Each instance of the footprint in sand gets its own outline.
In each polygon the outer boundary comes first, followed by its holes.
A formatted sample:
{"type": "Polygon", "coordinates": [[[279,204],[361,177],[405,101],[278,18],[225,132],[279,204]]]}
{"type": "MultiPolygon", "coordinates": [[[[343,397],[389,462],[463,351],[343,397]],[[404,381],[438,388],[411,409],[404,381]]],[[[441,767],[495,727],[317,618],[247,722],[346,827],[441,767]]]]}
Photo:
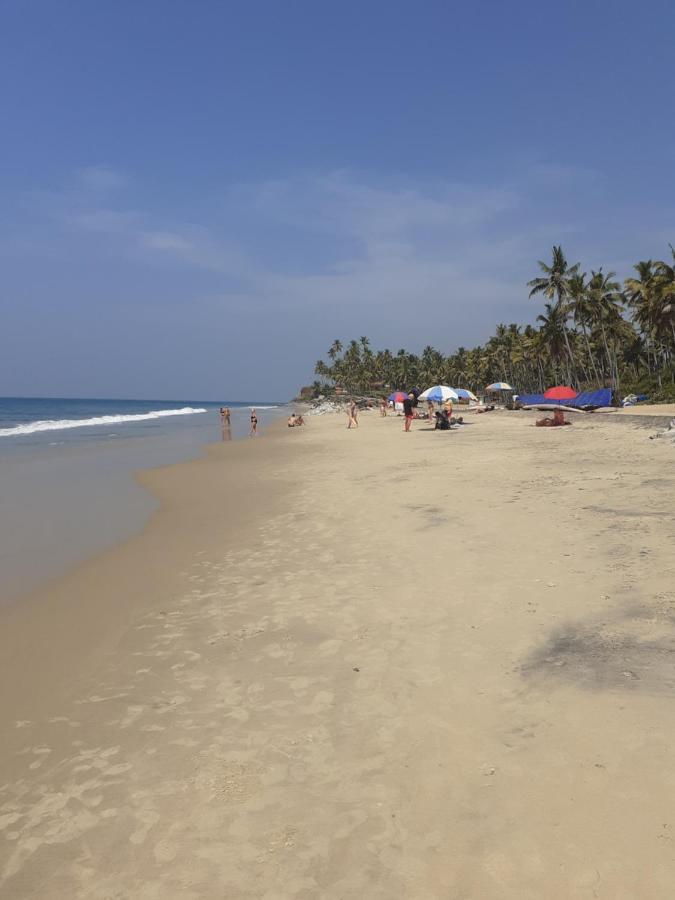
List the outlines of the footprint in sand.
{"type": "Polygon", "coordinates": [[[167,841],[159,841],[154,847],[153,852],[155,859],[160,863],[166,863],[170,862],[176,857],[177,849],[174,845],[167,841]]]}
{"type": "Polygon", "coordinates": [[[150,830],[156,825],[160,818],[159,814],[149,809],[137,811],[136,816],[141,823],[137,829],[129,837],[130,842],[137,845],[144,843],[150,830]]]}

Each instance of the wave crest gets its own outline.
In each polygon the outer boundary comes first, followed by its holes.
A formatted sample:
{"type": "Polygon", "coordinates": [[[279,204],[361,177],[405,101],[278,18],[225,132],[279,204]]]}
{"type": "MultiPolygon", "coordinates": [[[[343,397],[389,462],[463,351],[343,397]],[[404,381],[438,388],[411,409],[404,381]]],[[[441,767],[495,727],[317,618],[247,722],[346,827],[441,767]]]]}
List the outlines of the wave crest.
{"type": "Polygon", "coordinates": [[[83,419],[45,420],[26,423],[8,428],[0,429],[0,437],[27,435],[39,432],[62,430],[83,427],[133,422],[156,419],[170,416],[199,414],[208,412],[206,408],[183,407],[183,408],[150,411],[146,413],[108,415],[83,419]]]}

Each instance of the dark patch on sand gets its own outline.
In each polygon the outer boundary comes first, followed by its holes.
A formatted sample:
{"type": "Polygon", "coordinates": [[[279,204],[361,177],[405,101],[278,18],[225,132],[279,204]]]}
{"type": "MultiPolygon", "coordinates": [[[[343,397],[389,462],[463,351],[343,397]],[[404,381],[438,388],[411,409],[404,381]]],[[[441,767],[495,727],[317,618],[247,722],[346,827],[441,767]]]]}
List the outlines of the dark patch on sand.
{"type": "Polygon", "coordinates": [[[618,516],[620,517],[639,518],[649,517],[660,518],[664,517],[669,518],[674,514],[668,510],[663,511],[631,509],[616,509],[597,506],[586,506],[582,509],[589,511],[618,516]]]}
{"type": "Polygon", "coordinates": [[[449,518],[440,507],[431,505],[407,505],[403,508],[418,513],[423,516],[424,523],[422,529],[437,527],[448,522],[449,518]]]}
{"type": "Polygon", "coordinates": [[[554,680],[588,690],[624,690],[675,695],[675,620],[672,609],[650,610],[632,610],[610,626],[600,622],[569,623],[553,631],[544,645],[531,654],[520,670],[523,676],[533,681],[554,680]]]}

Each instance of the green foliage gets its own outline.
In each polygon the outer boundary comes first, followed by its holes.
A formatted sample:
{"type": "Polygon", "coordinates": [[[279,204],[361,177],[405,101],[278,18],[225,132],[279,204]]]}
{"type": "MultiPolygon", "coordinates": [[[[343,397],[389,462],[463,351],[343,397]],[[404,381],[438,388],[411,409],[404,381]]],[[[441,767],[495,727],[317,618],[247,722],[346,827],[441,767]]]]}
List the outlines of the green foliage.
{"type": "Polygon", "coordinates": [[[543,296],[546,301],[543,313],[537,316],[537,325],[500,324],[485,345],[468,350],[461,347],[448,356],[428,344],[418,356],[402,348],[394,354],[388,349],[374,351],[365,335],[344,345],[336,339],[328,351],[328,363],[318,360],[315,370],[325,394],[328,384],[353,393],[380,394],[415,386],[423,389],[439,382],[480,392],[490,381],[507,381],[521,393],[538,392],[553,384],[566,383],[580,389],[608,386],[622,393],[645,393],[654,399],[672,399],[675,393],[675,250],[670,246],[672,261],[641,261],[634,266],[636,276],[625,279],[623,291],[613,272],[592,269],[589,277],[580,271],[580,263],[569,266],[561,247],[553,246],[551,265],[539,261],[541,275],[528,282],[530,297],[543,296]]]}

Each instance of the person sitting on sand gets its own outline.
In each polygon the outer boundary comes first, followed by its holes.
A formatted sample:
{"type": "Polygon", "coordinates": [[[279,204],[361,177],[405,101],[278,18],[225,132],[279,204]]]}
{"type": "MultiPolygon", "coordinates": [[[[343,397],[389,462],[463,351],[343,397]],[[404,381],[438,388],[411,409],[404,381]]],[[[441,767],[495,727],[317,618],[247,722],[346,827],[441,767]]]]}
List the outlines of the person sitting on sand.
{"type": "Polygon", "coordinates": [[[289,416],[289,417],[287,421],[287,426],[290,427],[295,427],[297,423],[297,419],[295,414],[294,413],[289,416]]]}
{"type": "Polygon", "coordinates": [[[556,409],[554,412],[553,418],[545,417],[535,422],[536,427],[554,427],[558,426],[571,425],[572,423],[564,419],[564,415],[562,409],[556,409]]]}
{"type": "Polygon", "coordinates": [[[300,414],[296,414],[295,419],[295,424],[296,426],[300,426],[305,425],[305,421],[302,415],[300,414]]]}

